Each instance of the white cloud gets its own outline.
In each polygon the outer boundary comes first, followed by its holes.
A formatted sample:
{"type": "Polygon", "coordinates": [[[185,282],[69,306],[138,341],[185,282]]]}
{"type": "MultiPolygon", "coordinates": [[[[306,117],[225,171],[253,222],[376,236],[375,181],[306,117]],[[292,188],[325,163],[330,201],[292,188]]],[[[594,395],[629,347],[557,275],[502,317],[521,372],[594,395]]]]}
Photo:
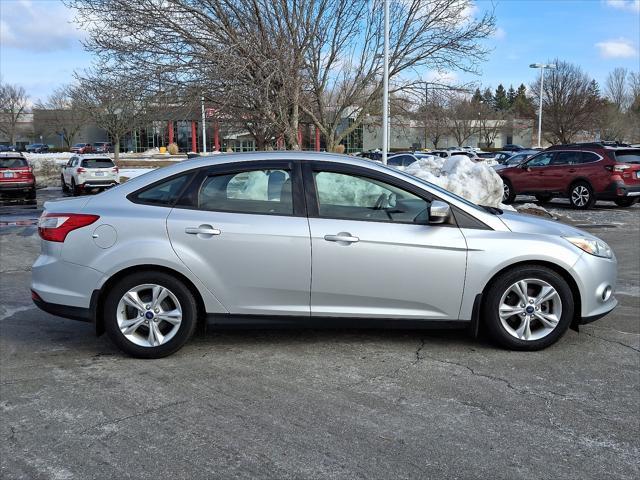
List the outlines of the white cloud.
{"type": "Polygon", "coordinates": [[[451,85],[455,84],[458,80],[458,75],[454,72],[440,72],[433,70],[431,70],[426,73],[425,79],[427,82],[440,84],[451,85]]]}
{"type": "Polygon", "coordinates": [[[0,25],[0,42],[4,48],[11,48],[41,52],[47,52],[70,49],[85,35],[72,23],[73,17],[73,12],[61,3],[52,1],[34,2],[30,0],[22,0],[14,2],[3,2],[2,11],[2,21],[0,25]]]}
{"type": "Polygon", "coordinates": [[[638,54],[637,48],[628,40],[620,38],[621,39],[611,40],[596,43],[595,45],[599,51],[602,58],[629,58],[636,57],[638,54]]]}
{"type": "Polygon", "coordinates": [[[492,36],[492,38],[499,40],[504,40],[502,39],[506,38],[507,33],[506,32],[503,28],[499,27],[497,27],[493,33],[492,36]]]}
{"type": "Polygon", "coordinates": [[[640,12],[640,0],[606,0],[606,5],[617,9],[633,11],[640,12]]]}

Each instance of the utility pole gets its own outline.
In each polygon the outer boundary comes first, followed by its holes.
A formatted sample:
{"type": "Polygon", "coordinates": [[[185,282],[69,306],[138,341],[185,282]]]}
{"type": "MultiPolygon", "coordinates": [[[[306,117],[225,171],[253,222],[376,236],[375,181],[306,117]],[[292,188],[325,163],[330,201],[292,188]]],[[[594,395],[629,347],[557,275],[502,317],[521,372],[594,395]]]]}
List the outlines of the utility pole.
{"type": "Polygon", "coordinates": [[[383,137],[382,148],[382,163],[386,165],[387,163],[387,157],[389,134],[388,115],[389,117],[389,44],[389,0],[384,0],[384,56],[383,63],[384,67],[383,72],[383,93],[382,132],[383,137]]]}
{"type": "Polygon", "coordinates": [[[557,68],[555,64],[541,64],[538,63],[534,64],[530,64],[530,68],[539,68],[541,75],[540,95],[539,102],[538,127],[538,142],[537,147],[541,149],[541,141],[542,119],[543,95],[544,72],[544,68],[553,69],[557,68]]]}
{"type": "Polygon", "coordinates": [[[205,113],[204,100],[204,96],[202,96],[201,99],[201,112],[202,134],[202,152],[205,153],[207,152],[206,139],[206,134],[205,113]]]}

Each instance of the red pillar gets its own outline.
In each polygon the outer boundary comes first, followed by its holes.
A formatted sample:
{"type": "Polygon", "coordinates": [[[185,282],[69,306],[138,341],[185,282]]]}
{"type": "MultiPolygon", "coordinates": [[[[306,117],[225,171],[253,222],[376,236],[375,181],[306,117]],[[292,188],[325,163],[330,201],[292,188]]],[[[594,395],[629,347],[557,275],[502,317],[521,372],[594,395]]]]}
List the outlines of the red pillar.
{"type": "Polygon", "coordinates": [[[297,139],[298,147],[301,151],[302,149],[302,129],[300,125],[298,126],[297,135],[297,139]]]}
{"type": "Polygon", "coordinates": [[[191,124],[192,142],[192,150],[193,152],[197,152],[197,131],[196,122],[192,120],[191,124]]]}
{"type": "Polygon", "coordinates": [[[219,136],[219,125],[218,121],[214,121],[214,147],[216,151],[220,151],[219,136]]]}
{"type": "Polygon", "coordinates": [[[169,121],[168,124],[168,143],[170,144],[174,142],[174,123],[173,121],[169,121]]]}
{"type": "Polygon", "coordinates": [[[315,151],[318,152],[320,151],[320,131],[318,127],[315,127],[315,151]]]}

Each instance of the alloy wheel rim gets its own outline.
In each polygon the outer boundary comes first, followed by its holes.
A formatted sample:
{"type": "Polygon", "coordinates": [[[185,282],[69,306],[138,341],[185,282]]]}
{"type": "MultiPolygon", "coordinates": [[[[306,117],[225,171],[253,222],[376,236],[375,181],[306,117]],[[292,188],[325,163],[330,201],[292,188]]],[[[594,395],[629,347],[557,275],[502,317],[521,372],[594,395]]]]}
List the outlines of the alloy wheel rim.
{"type": "Polygon", "coordinates": [[[177,298],[168,288],[155,284],[142,284],[132,288],[125,293],[120,300],[117,307],[117,325],[123,335],[128,341],[143,347],[157,347],[170,341],[176,334],[180,327],[182,319],[182,308],[177,298]]]}
{"type": "Polygon", "coordinates": [[[522,341],[535,341],[545,337],[555,330],[562,316],[562,302],[556,289],[544,280],[531,278],[518,281],[507,288],[503,294],[499,303],[498,314],[503,328],[512,336],[522,341]]]}
{"type": "Polygon", "coordinates": [[[510,191],[510,190],[507,184],[505,182],[503,185],[503,200],[507,199],[509,197],[510,191]]]}
{"type": "Polygon", "coordinates": [[[588,190],[585,186],[580,185],[574,188],[572,192],[572,197],[573,203],[578,206],[582,206],[586,205],[589,199],[590,194],[588,190]]]}

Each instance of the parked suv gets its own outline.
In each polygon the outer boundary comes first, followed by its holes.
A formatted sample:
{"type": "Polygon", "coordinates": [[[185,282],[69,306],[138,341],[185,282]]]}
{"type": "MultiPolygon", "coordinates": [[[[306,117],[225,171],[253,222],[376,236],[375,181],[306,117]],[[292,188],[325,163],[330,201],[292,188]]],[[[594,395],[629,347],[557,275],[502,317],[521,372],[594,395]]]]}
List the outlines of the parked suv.
{"type": "Polygon", "coordinates": [[[35,177],[32,170],[27,161],[21,153],[0,153],[0,197],[5,198],[5,197],[22,198],[26,201],[34,204],[36,199],[35,177]]]}
{"type": "Polygon", "coordinates": [[[525,162],[517,166],[497,171],[504,181],[504,203],[512,203],[518,194],[534,194],[539,201],[546,202],[557,196],[567,196],[573,208],[584,209],[592,207],[596,200],[611,200],[621,207],[630,207],[640,196],[640,149],[608,146],[601,143],[590,143],[554,146],[530,158],[525,162]]]}
{"type": "Polygon", "coordinates": [[[49,151],[49,146],[46,144],[38,143],[34,143],[36,144],[31,144],[26,146],[25,150],[29,153],[44,153],[49,151]]]}
{"type": "Polygon", "coordinates": [[[70,192],[74,195],[78,195],[84,191],[96,189],[105,189],[119,184],[119,170],[109,157],[92,155],[86,156],[82,155],[78,155],[70,158],[67,164],[62,168],[61,175],[61,185],[64,192],[70,192]]]}
{"type": "Polygon", "coordinates": [[[70,148],[70,152],[80,154],[92,153],[94,150],[93,146],[89,143],[78,143],[76,144],[70,148]]]}
{"type": "Polygon", "coordinates": [[[113,151],[113,145],[109,142],[94,142],[93,144],[93,148],[96,153],[112,153],[113,151]]]}

